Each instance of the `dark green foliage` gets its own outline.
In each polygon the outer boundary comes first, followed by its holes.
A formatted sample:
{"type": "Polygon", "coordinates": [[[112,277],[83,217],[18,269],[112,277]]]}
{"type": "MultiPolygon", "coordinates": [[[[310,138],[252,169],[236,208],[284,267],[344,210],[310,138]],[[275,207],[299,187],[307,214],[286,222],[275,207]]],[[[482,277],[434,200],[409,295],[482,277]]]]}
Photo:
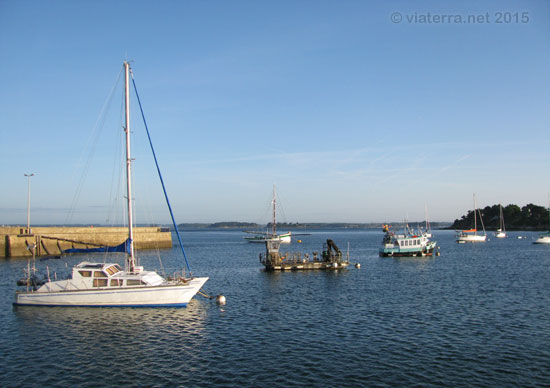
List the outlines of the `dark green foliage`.
{"type": "MultiPolygon", "coordinates": [[[[503,212],[505,224],[507,230],[548,230],[550,226],[549,217],[549,212],[547,208],[533,204],[529,204],[521,208],[516,205],[511,204],[503,207],[503,212]]],[[[483,218],[483,222],[487,230],[496,230],[499,226],[499,205],[494,205],[480,209],[483,218]]],[[[474,225],[473,211],[469,211],[467,214],[462,216],[461,219],[456,219],[453,224],[449,229],[471,229],[474,225]]],[[[478,229],[482,228],[478,217],[478,229]]]]}

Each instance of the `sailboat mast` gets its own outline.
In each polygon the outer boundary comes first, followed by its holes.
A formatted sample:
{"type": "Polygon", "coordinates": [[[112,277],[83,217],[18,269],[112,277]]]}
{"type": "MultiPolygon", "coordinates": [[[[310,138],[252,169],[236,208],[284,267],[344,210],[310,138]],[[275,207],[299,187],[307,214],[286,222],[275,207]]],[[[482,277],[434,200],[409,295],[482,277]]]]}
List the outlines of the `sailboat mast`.
{"type": "Polygon", "coordinates": [[[477,212],[476,197],[474,193],[473,197],[474,205],[474,227],[475,233],[477,236],[477,212]]]}
{"type": "Polygon", "coordinates": [[[275,236],[276,234],[276,187],[277,186],[273,185],[273,211],[272,230],[272,235],[275,236]]]}
{"type": "Polygon", "coordinates": [[[127,259],[128,269],[131,273],[135,270],[136,262],[134,250],[133,231],[133,220],[132,201],[131,178],[131,164],[132,162],[130,150],[130,118],[129,73],[130,70],[129,63],[125,61],[124,63],[125,75],[125,125],[124,129],[126,136],[126,164],[127,196],[128,228],[129,250],[127,248],[128,255],[127,259]]]}
{"type": "Polygon", "coordinates": [[[425,204],[425,216],[426,232],[430,233],[431,229],[429,221],[427,206],[427,204],[425,204]]]}

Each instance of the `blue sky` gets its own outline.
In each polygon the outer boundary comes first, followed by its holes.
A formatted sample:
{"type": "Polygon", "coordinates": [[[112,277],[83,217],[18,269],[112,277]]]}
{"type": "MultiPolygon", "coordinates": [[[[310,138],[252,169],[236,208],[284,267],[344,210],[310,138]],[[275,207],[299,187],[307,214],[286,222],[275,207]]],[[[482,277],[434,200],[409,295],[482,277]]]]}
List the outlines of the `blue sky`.
{"type": "MultiPolygon", "coordinates": [[[[272,184],[276,184],[284,210],[284,222],[376,222],[423,219],[425,203],[433,221],[452,221],[471,209],[474,191],[480,206],[514,203],[522,206],[530,202],[546,206],[550,184],[550,2],[544,1],[155,1],[0,1],[0,163],[0,224],[26,224],[27,173],[36,173],[31,182],[31,223],[113,223],[110,199],[121,199],[113,182],[119,168],[114,160],[120,140],[120,92],[115,92],[109,114],[96,125],[103,106],[114,85],[124,59],[130,59],[162,169],[178,222],[250,221],[267,223],[272,184]],[[483,23],[418,22],[434,15],[485,17],[483,23]],[[392,21],[396,12],[402,17],[399,23],[392,21]]],[[[135,193],[138,222],[165,222],[169,221],[136,114],[134,125],[135,193]]]]}

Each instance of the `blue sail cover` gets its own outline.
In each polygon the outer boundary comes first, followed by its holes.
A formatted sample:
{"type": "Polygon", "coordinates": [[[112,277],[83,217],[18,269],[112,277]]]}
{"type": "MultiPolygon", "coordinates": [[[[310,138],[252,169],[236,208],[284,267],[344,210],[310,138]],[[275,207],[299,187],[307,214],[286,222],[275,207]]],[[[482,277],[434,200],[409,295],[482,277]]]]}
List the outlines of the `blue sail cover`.
{"type": "Polygon", "coordinates": [[[131,239],[128,238],[127,240],[120,244],[115,246],[108,246],[93,248],[74,248],[63,250],[63,253],[83,253],[106,252],[111,252],[126,253],[130,254],[131,239]]]}

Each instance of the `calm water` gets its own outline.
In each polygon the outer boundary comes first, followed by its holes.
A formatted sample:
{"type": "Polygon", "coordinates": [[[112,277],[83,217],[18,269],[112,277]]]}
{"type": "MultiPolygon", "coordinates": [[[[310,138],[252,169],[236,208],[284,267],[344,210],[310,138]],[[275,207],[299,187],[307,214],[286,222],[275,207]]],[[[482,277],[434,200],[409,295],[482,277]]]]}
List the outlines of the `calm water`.
{"type": "MultiPolygon", "coordinates": [[[[393,387],[398,386],[441,387],[531,387],[550,386],[550,247],[530,244],[534,234],[520,233],[528,239],[518,240],[515,233],[505,240],[493,239],[480,245],[457,245],[450,231],[435,231],[435,238],[441,246],[441,257],[395,259],[378,257],[377,250],[382,237],[381,231],[316,232],[285,249],[304,252],[321,251],[324,239],[331,237],[344,251],[350,242],[352,261],[361,263],[361,268],[338,272],[306,272],[264,273],[257,259],[263,246],[243,242],[241,232],[185,232],[184,238],[194,274],[210,276],[205,288],[211,294],[225,294],[228,303],[222,307],[199,296],[185,309],[57,308],[12,307],[16,281],[26,264],[26,259],[0,261],[0,386],[161,387],[393,387]]],[[[149,251],[141,253],[142,265],[159,268],[157,254],[149,251]]],[[[165,268],[176,266],[177,250],[161,251],[165,268]]],[[[63,272],[65,263],[57,261],[50,264],[51,271],[63,272]]],[[[69,268],[83,259],[79,256],[66,259],[69,268]]]]}

